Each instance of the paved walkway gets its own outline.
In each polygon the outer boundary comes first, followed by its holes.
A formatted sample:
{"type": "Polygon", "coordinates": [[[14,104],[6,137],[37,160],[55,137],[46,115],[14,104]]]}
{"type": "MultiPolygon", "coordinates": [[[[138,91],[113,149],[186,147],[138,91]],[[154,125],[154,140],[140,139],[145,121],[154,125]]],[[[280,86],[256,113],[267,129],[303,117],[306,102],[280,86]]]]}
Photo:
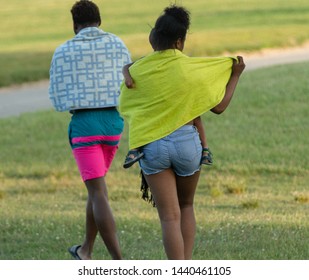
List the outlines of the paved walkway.
{"type": "MultiPolygon", "coordinates": [[[[26,112],[33,112],[41,110],[51,109],[52,107],[48,97],[48,81],[41,81],[41,82],[25,84],[20,86],[16,86],[0,89],[0,118],[4,118],[19,115],[26,112]]],[[[262,52],[248,56],[244,55],[246,66],[246,71],[264,67],[268,67],[274,65],[293,63],[307,61],[309,61],[309,46],[308,44],[303,47],[296,48],[285,50],[274,50],[262,52]]]]}

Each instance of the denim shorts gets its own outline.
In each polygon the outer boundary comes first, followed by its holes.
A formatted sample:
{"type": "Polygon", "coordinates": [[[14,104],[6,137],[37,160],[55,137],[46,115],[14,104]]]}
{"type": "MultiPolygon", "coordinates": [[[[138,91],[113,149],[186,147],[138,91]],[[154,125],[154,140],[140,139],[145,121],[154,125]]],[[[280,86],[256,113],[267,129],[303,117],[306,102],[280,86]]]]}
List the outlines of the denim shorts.
{"type": "Polygon", "coordinates": [[[200,165],[202,153],[202,145],[196,128],[191,125],[185,125],[180,128],[169,135],[156,141],[150,143],[144,146],[142,149],[144,153],[144,157],[140,161],[140,166],[144,173],[144,174],[149,175],[156,174],[170,168],[179,176],[190,176],[200,170],[200,165]]]}

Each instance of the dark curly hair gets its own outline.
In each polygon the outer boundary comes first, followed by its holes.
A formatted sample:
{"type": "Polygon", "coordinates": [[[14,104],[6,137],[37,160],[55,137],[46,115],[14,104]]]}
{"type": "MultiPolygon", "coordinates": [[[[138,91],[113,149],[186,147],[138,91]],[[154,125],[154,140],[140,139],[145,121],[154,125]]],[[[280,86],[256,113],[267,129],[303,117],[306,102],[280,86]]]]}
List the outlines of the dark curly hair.
{"type": "Polygon", "coordinates": [[[79,24],[81,25],[97,23],[101,24],[101,20],[100,13],[99,9],[97,5],[91,1],[87,0],[80,0],[74,4],[71,10],[72,17],[75,24],[79,24]]]}
{"type": "Polygon", "coordinates": [[[156,20],[155,27],[151,31],[149,38],[151,44],[154,49],[159,50],[164,50],[172,47],[178,39],[185,40],[187,32],[189,28],[190,24],[190,12],[183,7],[172,5],[165,9],[163,14],[156,20]]]}

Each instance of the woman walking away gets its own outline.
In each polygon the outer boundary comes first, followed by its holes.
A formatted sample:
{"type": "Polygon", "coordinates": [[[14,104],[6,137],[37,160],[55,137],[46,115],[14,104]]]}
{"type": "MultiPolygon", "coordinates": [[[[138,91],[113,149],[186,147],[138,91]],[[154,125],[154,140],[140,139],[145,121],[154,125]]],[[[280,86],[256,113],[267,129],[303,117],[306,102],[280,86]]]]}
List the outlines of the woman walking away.
{"type": "Polygon", "coordinates": [[[227,57],[215,58],[204,58],[188,57],[182,53],[190,23],[190,16],[188,11],[182,7],[173,5],[166,8],[163,13],[157,20],[155,26],[151,32],[150,39],[155,51],[135,62],[129,69],[131,75],[134,82],[134,87],[129,89],[123,84],[121,90],[119,112],[127,119],[129,126],[129,149],[142,148],[143,156],[139,161],[142,171],[149,186],[157,209],[160,220],[165,251],[168,259],[191,259],[194,245],[195,233],[195,217],[193,204],[196,189],[199,178],[202,152],[202,147],[198,132],[194,125],[194,120],[209,110],[216,114],[222,113],[228,106],[232,97],[240,76],[245,67],[242,57],[234,58],[227,57]]]}
{"type": "Polygon", "coordinates": [[[49,95],[54,107],[59,111],[71,111],[72,117],[69,126],[69,138],[73,153],[81,175],[88,192],[88,197],[86,209],[86,232],[84,242],[80,245],[75,245],[69,248],[69,251],[74,258],[79,260],[91,259],[94,244],[98,231],[101,236],[110,254],[113,259],[121,259],[122,255],[117,237],[115,221],[109,204],[107,188],[105,178],[116,152],[123,128],[123,121],[116,108],[118,104],[119,89],[122,79],[122,69],[125,64],[130,63],[130,56],[126,47],[118,37],[99,28],[101,21],[99,9],[92,1],[82,0],[75,3],[71,10],[74,25],[73,25],[76,36],[56,49],[51,63],[49,95]]]}

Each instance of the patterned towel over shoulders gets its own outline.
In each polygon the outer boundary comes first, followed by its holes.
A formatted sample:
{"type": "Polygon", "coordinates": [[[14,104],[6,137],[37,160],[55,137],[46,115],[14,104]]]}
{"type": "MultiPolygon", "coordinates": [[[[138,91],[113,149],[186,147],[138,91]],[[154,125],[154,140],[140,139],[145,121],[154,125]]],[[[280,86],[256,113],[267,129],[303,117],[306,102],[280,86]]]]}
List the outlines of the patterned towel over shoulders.
{"type": "Polygon", "coordinates": [[[82,30],[73,38],[57,48],[52,59],[50,70],[49,98],[57,111],[64,111],[87,108],[100,108],[117,106],[120,90],[120,85],[123,79],[122,71],[122,67],[130,62],[130,55],[126,47],[119,37],[95,27],[89,27],[82,30]]]}

